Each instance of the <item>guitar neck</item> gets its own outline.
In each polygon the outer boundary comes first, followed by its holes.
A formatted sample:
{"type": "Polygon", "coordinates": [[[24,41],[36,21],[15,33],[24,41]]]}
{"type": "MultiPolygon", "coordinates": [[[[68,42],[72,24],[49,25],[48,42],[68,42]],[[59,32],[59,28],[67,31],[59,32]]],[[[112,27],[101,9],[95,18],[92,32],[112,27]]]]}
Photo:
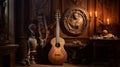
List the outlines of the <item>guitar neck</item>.
{"type": "Polygon", "coordinates": [[[59,43],[59,41],[60,29],[59,25],[61,24],[59,24],[60,18],[60,12],[57,11],[56,16],[56,43],[59,43]]]}

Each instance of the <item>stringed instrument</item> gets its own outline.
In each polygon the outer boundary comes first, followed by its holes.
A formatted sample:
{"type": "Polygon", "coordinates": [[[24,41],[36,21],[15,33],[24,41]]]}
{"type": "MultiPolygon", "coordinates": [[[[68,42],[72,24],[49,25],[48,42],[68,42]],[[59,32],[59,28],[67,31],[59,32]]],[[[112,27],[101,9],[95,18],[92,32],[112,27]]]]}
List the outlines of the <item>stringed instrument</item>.
{"type": "Polygon", "coordinates": [[[49,52],[48,57],[49,61],[53,64],[62,64],[66,61],[67,57],[67,54],[64,48],[65,41],[64,40],[64,39],[59,36],[59,23],[60,17],[60,13],[61,12],[57,11],[56,16],[56,23],[57,21],[56,26],[56,37],[54,37],[51,41],[52,48],[51,49],[49,52]]]}

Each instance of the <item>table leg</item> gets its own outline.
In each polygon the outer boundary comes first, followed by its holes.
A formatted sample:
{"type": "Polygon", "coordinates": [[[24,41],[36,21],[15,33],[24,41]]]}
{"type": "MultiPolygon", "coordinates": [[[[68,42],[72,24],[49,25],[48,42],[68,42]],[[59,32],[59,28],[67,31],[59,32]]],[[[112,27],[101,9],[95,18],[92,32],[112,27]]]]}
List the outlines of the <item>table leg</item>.
{"type": "Polygon", "coordinates": [[[0,67],[3,67],[3,60],[1,56],[0,57],[0,67]]]}
{"type": "Polygon", "coordinates": [[[97,63],[96,62],[96,50],[95,43],[93,43],[93,64],[97,63]]]}
{"type": "Polygon", "coordinates": [[[15,67],[15,53],[11,53],[10,56],[10,67],[15,67]]]}

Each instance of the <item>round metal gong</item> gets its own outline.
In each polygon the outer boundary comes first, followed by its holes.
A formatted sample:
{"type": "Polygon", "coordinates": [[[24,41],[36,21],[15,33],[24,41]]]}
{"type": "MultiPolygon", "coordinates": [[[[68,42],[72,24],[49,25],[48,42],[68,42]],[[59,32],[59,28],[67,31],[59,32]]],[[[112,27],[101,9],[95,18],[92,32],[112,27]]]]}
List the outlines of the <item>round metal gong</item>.
{"type": "Polygon", "coordinates": [[[66,32],[71,35],[79,35],[83,32],[86,27],[88,23],[88,20],[87,15],[85,11],[79,8],[69,8],[71,9],[67,9],[64,14],[63,17],[63,24],[61,25],[63,25],[66,32]]]}

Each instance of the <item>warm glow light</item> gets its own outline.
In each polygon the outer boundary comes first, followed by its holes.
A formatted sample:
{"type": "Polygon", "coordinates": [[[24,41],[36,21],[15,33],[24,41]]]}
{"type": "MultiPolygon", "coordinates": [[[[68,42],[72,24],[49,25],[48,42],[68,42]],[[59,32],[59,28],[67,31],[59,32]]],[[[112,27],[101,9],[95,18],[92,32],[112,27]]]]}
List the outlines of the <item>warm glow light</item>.
{"type": "Polygon", "coordinates": [[[97,17],[97,11],[95,11],[95,17],[97,17]]]}
{"type": "Polygon", "coordinates": [[[109,26],[110,22],[109,18],[107,18],[107,19],[107,23],[109,26]]]}
{"type": "Polygon", "coordinates": [[[92,12],[90,10],[90,17],[92,17],[92,12]]]}

